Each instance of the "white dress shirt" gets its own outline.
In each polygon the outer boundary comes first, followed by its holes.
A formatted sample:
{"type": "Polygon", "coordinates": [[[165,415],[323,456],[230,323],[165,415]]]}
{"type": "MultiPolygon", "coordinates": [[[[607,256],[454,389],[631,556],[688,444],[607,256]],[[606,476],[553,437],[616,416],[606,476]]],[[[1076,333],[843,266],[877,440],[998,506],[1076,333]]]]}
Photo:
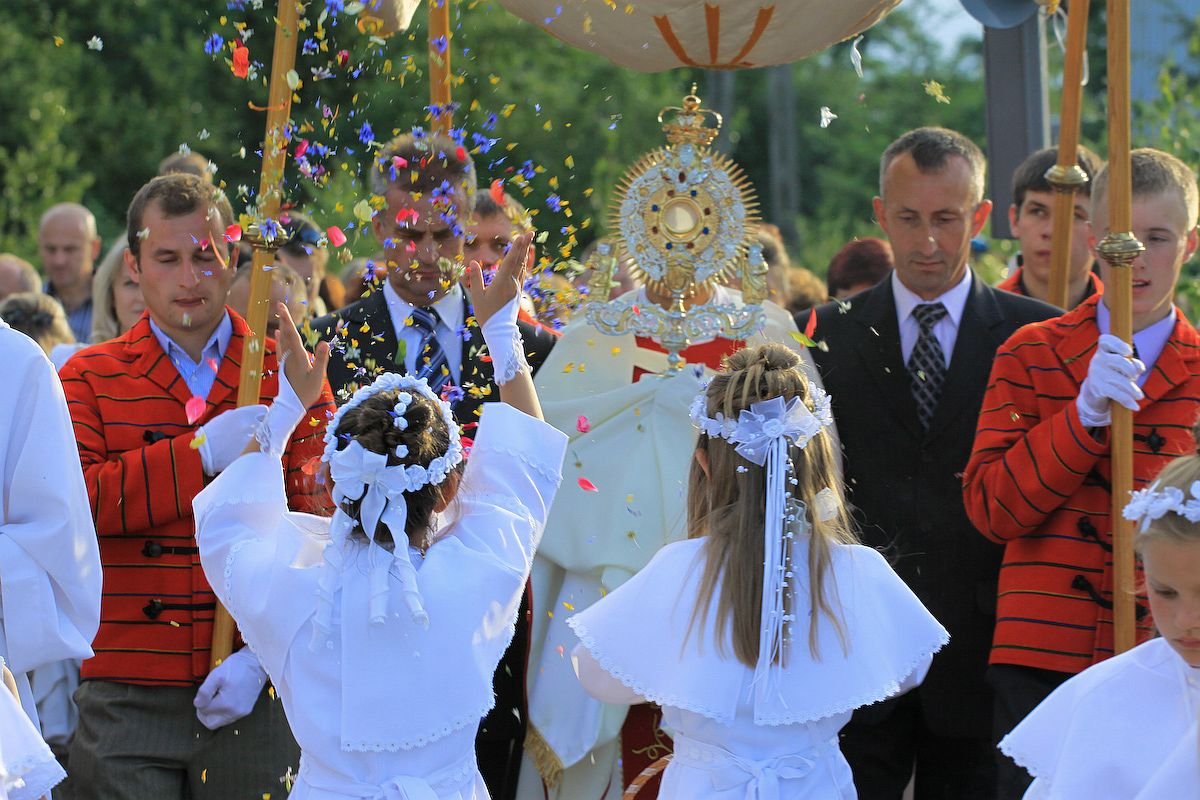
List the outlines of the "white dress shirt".
{"type": "MultiPolygon", "coordinates": [[[[436,327],[435,334],[445,353],[449,370],[455,384],[461,384],[462,351],[464,323],[464,303],[461,289],[456,283],[445,295],[427,308],[436,312],[440,319],[436,327]]],[[[417,358],[420,357],[423,333],[408,322],[414,307],[398,295],[389,282],[385,281],[383,290],[388,309],[397,338],[404,346],[404,361],[406,373],[417,374],[417,358]]]]}
{"type": "Polygon", "coordinates": [[[206,399],[215,381],[219,367],[233,335],[233,326],[227,311],[207,342],[198,361],[193,361],[188,353],[162,330],[151,317],[149,326],[163,350],[168,356],[193,395],[206,399]]]}
{"type": "Polygon", "coordinates": [[[972,272],[968,267],[963,277],[957,284],[941,295],[931,300],[923,299],[903,285],[894,270],[891,281],[897,312],[903,362],[907,364],[920,333],[920,326],[912,312],[917,305],[940,303],[946,308],[947,314],[933,326],[933,333],[941,346],[947,367],[950,363],[966,302],[970,293],[972,272]]]}

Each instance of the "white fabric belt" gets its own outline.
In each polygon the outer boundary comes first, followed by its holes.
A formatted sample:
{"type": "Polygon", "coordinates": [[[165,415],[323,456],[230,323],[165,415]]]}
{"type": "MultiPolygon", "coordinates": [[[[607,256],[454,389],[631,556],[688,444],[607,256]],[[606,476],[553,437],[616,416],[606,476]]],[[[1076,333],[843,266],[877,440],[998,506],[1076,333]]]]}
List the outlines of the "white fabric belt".
{"type": "Polygon", "coordinates": [[[799,779],[809,774],[819,761],[829,757],[829,751],[838,747],[836,738],[799,752],[758,760],[743,758],[721,747],[679,735],[675,735],[673,763],[710,772],[713,790],[729,791],[744,785],[746,800],[780,800],[780,780],[799,779]]]}
{"type": "Polygon", "coordinates": [[[319,769],[310,769],[303,760],[298,778],[330,800],[414,800],[438,800],[441,796],[461,790],[465,782],[472,780],[477,768],[474,751],[467,753],[459,760],[427,776],[398,775],[390,778],[381,785],[373,786],[354,784],[319,769]]]}

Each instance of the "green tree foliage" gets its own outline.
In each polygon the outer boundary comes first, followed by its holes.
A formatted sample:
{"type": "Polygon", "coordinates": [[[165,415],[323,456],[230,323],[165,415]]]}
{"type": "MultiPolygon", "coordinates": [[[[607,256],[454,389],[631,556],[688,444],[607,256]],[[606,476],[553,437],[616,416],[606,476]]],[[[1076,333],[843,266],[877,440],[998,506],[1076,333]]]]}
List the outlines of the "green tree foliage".
{"type": "MultiPolygon", "coordinates": [[[[33,257],[35,220],[52,201],[80,200],[94,210],[105,239],[120,235],[127,202],[165,156],[185,145],[212,158],[237,208],[255,199],[264,116],[249,104],[264,105],[273,38],[272,0],[195,0],[191,2],[59,0],[18,0],[6,5],[6,24],[0,30],[0,65],[9,87],[0,97],[0,247],[33,257]],[[229,42],[245,33],[254,69],[247,81],[233,77],[229,42]],[[212,33],[221,37],[212,54],[204,52],[212,33]],[[88,48],[91,37],[99,37],[103,49],[88,48]]],[[[600,57],[570,48],[486,0],[458,0],[453,6],[454,35],[448,47],[455,76],[456,123],[465,127],[484,184],[499,178],[537,214],[536,223],[553,237],[546,249],[553,254],[573,236],[583,244],[605,226],[610,189],[637,155],[664,144],[655,117],[660,107],[676,104],[701,75],[688,69],[650,75],[621,70],[600,57]],[[530,179],[520,176],[526,161],[537,169],[530,179]]],[[[976,47],[949,47],[920,24],[925,6],[913,0],[870,31],[858,46],[865,60],[862,79],[852,69],[850,42],[794,66],[802,205],[800,262],[821,268],[848,237],[874,232],[869,201],[876,191],[878,154],[897,133],[920,124],[947,124],[983,141],[981,64],[976,47]],[[827,129],[819,125],[823,105],[839,116],[827,129]],[[946,104],[925,88],[928,81],[940,82],[946,104]]],[[[325,15],[325,0],[312,0],[305,9],[299,45],[292,148],[305,139],[317,176],[303,176],[289,160],[287,197],[314,213],[322,225],[340,225],[351,238],[345,254],[370,254],[376,248],[353,210],[369,193],[362,178],[373,149],[397,132],[429,123],[423,10],[412,31],[379,43],[362,34],[344,13],[325,15]]],[[[733,156],[762,187],[769,172],[764,121],[770,99],[762,71],[739,73],[733,156]]]]}

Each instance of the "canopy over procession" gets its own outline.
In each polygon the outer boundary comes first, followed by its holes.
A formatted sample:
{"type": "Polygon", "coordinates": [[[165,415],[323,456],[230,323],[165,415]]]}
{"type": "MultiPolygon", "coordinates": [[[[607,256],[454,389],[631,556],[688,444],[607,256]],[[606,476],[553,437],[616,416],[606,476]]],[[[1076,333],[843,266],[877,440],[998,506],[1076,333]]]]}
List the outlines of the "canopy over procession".
{"type": "Polygon", "coordinates": [[[1123,0],[780,0],[774,3],[581,0],[235,0],[184,7],[12,10],[9,73],[34,86],[0,143],[0,362],[10,375],[0,399],[0,800],[785,800],[1200,798],[1200,332],[1194,327],[1200,190],[1188,131],[1192,73],[1163,54],[1157,96],[1144,95],[1145,32],[1167,15],[1123,0]],[[103,131],[104,144],[83,161],[68,146],[103,131]]]}

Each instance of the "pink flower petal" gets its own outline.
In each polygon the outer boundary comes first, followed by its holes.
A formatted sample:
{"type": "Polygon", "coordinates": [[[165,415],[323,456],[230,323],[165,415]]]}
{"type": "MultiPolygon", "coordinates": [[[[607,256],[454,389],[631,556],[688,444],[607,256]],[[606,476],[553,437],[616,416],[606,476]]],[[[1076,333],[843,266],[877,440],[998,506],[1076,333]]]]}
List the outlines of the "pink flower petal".
{"type": "Polygon", "coordinates": [[[230,224],[225,231],[225,237],[227,241],[234,242],[240,241],[243,235],[243,231],[240,225],[236,224],[230,224]]]}
{"type": "Polygon", "coordinates": [[[205,399],[198,396],[193,396],[185,403],[185,410],[187,421],[189,425],[194,424],[203,414],[206,407],[206,403],[205,399]]]}
{"type": "Polygon", "coordinates": [[[578,479],[578,485],[582,490],[590,492],[599,492],[599,490],[591,481],[582,477],[578,479]]]}
{"type": "Polygon", "coordinates": [[[330,244],[334,247],[340,247],[346,243],[347,239],[343,231],[337,226],[332,226],[327,229],[327,233],[330,244]]]}
{"type": "Polygon", "coordinates": [[[588,433],[590,430],[590,424],[586,416],[580,415],[577,420],[576,428],[579,433],[588,433]]]}

